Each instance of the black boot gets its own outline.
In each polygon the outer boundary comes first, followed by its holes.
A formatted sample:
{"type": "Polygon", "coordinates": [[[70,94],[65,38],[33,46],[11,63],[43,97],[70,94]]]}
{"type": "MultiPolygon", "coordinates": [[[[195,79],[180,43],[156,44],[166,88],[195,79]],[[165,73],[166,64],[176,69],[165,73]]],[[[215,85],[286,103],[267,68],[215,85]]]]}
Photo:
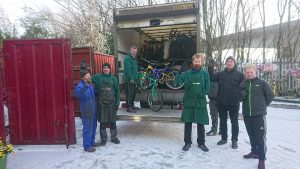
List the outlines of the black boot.
{"type": "Polygon", "coordinates": [[[106,129],[101,129],[100,131],[100,135],[101,141],[100,146],[105,146],[107,141],[107,134],[106,129]]]}
{"type": "Polygon", "coordinates": [[[110,129],[111,137],[111,142],[115,143],[116,144],[120,144],[120,142],[118,138],[117,137],[117,129],[110,129]]]}
{"type": "Polygon", "coordinates": [[[183,151],[187,151],[191,148],[191,144],[185,144],[182,149],[183,151]]]}

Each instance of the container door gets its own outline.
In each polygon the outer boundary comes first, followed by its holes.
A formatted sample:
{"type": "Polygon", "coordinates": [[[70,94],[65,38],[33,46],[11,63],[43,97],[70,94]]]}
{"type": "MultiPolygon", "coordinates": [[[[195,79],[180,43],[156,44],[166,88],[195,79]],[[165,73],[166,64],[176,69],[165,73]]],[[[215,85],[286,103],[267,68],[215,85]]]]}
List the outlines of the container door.
{"type": "Polygon", "coordinates": [[[6,78],[5,82],[8,97],[7,98],[9,116],[10,134],[10,140],[12,144],[65,144],[67,145],[75,143],[74,117],[72,107],[71,87],[72,89],[71,74],[70,51],[70,40],[66,39],[49,39],[47,40],[10,40],[4,41],[4,51],[7,55],[4,60],[6,78]]]}
{"type": "Polygon", "coordinates": [[[4,54],[2,53],[2,49],[0,49],[0,137],[4,144],[6,139],[5,125],[5,121],[3,100],[3,83],[4,79],[3,68],[3,60],[4,54]]]}

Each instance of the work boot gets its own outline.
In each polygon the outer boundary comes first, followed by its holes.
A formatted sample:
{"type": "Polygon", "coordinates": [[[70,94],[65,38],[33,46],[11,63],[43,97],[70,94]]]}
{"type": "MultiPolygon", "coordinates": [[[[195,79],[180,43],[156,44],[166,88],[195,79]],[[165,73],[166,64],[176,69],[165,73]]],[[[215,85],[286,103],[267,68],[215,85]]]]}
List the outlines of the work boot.
{"type": "Polygon", "coordinates": [[[206,136],[213,136],[217,135],[217,132],[216,132],[212,130],[208,132],[207,131],[206,136]]]}
{"type": "Polygon", "coordinates": [[[140,108],[133,106],[130,108],[134,110],[139,110],[140,108]]]}
{"type": "Polygon", "coordinates": [[[97,147],[101,145],[101,142],[99,143],[100,142],[96,143],[96,142],[91,146],[93,147],[97,147]]]}
{"type": "Polygon", "coordinates": [[[238,147],[237,140],[233,140],[232,143],[232,147],[233,149],[237,149],[238,147]]]}
{"type": "Polygon", "coordinates": [[[115,143],[116,144],[120,144],[120,142],[118,138],[117,137],[117,129],[110,129],[111,137],[111,142],[115,143]]]}
{"type": "Polygon", "coordinates": [[[107,134],[106,129],[100,129],[100,135],[101,141],[100,146],[105,146],[107,141],[107,134]]]}
{"type": "Polygon", "coordinates": [[[192,144],[185,144],[182,149],[184,151],[188,151],[190,149],[191,145],[192,144]]]}
{"type": "Polygon", "coordinates": [[[208,152],[209,150],[206,146],[205,144],[200,144],[202,145],[198,145],[199,148],[205,152],[208,152]]]}
{"type": "Polygon", "coordinates": [[[136,113],[136,110],[135,110],[130,107],[129,106],[126,110],[127,112],[132,113],[136,113]]]}
{"type": "Polygon", "coordinates": [[[96,150],[96,148],[92,147],[88,148],[84,148],[84,151],[89,152],[95,152],[96,150]]]}
{"type": "Polygon", "coordinates": [[[250,153],[243,156],[243,158],[248,159],[258,159],[259,158],[259,154],[253,153],[255,152],[250,152],[250,153]]]}
{"type": "Polygon", "coordinates": [[[258,167],[258,169],[265,169],[265,160],[259,160],[258,167]]]}
{"type": "Polygon", "coordinates": [[[227,140],[219,140],[221,141],[217,142],[217,145],[222,145],[227,143],[227,140]]]}

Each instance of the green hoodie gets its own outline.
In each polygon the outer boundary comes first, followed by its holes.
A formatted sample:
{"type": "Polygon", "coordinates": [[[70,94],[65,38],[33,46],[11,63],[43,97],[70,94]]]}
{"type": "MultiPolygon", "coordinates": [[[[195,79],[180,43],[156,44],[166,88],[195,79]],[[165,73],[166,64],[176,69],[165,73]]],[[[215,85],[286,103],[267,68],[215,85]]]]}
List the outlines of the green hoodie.
{"type": "Polygon", "coordinates": [[[124,62],[124,73],[123,78],[125,82],[128,82],[132,80],[137,80],[138,78],[138,67],[136,59],[130,54],[132,53],[127,53],[129,54],[125,57],[124,62]]]}

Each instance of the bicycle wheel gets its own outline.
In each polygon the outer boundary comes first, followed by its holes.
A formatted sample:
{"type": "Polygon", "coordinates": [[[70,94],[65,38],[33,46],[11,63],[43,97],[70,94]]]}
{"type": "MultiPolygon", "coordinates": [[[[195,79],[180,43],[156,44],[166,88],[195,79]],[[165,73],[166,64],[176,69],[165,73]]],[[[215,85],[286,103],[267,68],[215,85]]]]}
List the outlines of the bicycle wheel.
{"type": "Polygon", "coordinates": [[[156,88],[153,88],[149,90],[147,99],[148,101],[149,107],[150,107],[152,111],[158,111],[162,108],[163,104],[163,97],[160,91],[156,88]]]}
{"type": "Polygon", "coordinates": [[[300,78],[300,68],[296,67],[298,68],[295,68],[292,74],[292,76],[296,78],[298,81],[300,78]]]}
{"type": "Polygon", "coordinates": [[[166,86],[167,84],[168,88],[175,90],[180,89],[184,86],[184,83],[182,83],[178,85],[176,85],[175,81],[175,77],[178,73],[178,71],[170,71],[172,72],[168,73],[166,81],[166,86]]]}
{"type": "Polygon", "coordinates": [[[284,78],[288,76],[290,70],[288,69],[283,69],[281,72],[282,77],[284,78]]]}
{"type": "Polygon", "coordinates": [[[140,88],[144,90],[150,87],[150,77],[146,76],[142,76],[144,77],[139,78],[139,82],[140,88]]]}

